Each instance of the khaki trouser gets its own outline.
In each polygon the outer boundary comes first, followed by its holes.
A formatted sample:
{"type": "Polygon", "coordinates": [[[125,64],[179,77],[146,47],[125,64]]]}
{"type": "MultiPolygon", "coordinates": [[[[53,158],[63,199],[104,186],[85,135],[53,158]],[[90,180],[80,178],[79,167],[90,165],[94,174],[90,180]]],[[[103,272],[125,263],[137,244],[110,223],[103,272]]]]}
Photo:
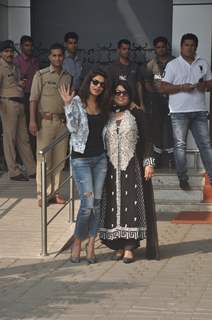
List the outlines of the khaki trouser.
{"type": "Polygon", "coordinates": [[[36,159],[36,137],[31,134],[29,130],[30,114],[30,103],[29,99],[30,95],[29,93],[25,93],[25,103],[24,107],[25,113],[26,123],[29,137],[29,141],[33,155],[34,159],[36,159]]]}
{"type": "MultiPolygon", "coordinates": [[[[41,157],[38,153],[39,151],[47,146],[55,139],[64,131],[65,125],[62,121],[58,119],[48,120],[42,119],[41,128],[38,132],[37,137],[37,169],[36,173],[37,187],[37,191],[39,198],[41,193],[41,157]]],[[[46,158],[46,166],[47,172],[59,164],[67,155],[68,136],[55,146],[54,149],[48,152],[46,158]]],[[[59,187],[61,180],[61,174],[65,164],[64,162],[55,170],[47,176],[47,195],[51,197],[51,194],[55,192],[59,187]]]]}
{"type": "Polygon", "coordinates": [[[17,164],[16,159],[16,147],[25,167],[29,176],[35,173],[35,164],[29,142],[29,137],[27,132],[26,123],[24,112],[24,105],[13,101],[8,100],[0,101],[0,113],[2,121],[3,133],[3,140],[4,154],[8,169],[10,178],[21,174],[21,172],[17,164]]]}

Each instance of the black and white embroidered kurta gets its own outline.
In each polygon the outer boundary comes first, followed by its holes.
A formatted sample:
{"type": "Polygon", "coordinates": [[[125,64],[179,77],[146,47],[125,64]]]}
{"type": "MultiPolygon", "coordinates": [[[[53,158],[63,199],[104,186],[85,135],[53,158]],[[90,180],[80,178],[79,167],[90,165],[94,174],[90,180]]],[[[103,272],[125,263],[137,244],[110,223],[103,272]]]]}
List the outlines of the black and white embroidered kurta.
{"type": "MultiPolygon", "coordinates": [[[[119,239],[142,240],[147,237],[147,230],[148,226],[147,215],[148,206],[146,204],[146,191],[144,177],[143,164],[151,164],[153,160],[152,155],[152,144],[146,144],[146,151],[143,153],[141,141],[144,141],[144,137],[145,131],[141,119],[142,115],[141,111],[131,112],[127,110],[124,114],[123,118],[120,123],[117,123],[115,116],[111,117],[106,128],[106,134],[105,138],[108,158],[108,171],[105,183],[105,188],[102,201],[102,207],[100,221],[100,237],[107,246],[107,241],[111,241],[119,239]]],[[[152,200],[154,203],[152,189],[150,189],[151,202],[152,200]]]]}

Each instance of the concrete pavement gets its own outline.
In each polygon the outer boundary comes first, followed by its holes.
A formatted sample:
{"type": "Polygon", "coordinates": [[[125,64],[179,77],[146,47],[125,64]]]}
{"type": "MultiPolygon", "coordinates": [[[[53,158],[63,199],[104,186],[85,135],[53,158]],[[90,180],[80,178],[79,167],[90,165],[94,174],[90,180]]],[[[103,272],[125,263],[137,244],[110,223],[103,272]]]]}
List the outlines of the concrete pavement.
{"type": "MultiPolygon", "coordinates": [[[[136,263],[128,265],[118,262],[111,261],[111,252],[97,241],[97,251],[99,263],[88,266],[84,258],[79,265],[70,264],[68,251],[54,259],[2,259],[0,265],[0,320],[16,320],[20,319],[41,320],[53,319],[68,320],[110,319],[115,320],[123,319],[130,320],[138,319],[147,320],[212,320],[212,305],[211,301],[212,293],[212,225],[175,225],[170,223],[171,215],[159,214],[158,221],[161,256],[161,261],[147,261],[144,257],[144,252],[142,248],[138,250],[136,263]]],[[[86,254],[82,251],[82,257],[86,254]]]]}
{"type": "MultiPolygon", "coordinates": [[[[0,178],[0,258],[6,257],[31,258],[40,257],[41,247],[41,210],[38,206],[36,196],[35,179],[26,182],[10,181],[6,172],[0,178]]],[[[73,227],[69,222],[69,208],[67,206],[48,227],[48,250],[49,254],[54,256],[69,238],[73,227]]],[[[62,206],[53,204],[48,207],[48,222],[61,207],[62,206]]],[[[66,184],[63,189],[63,195],[68,198],[69,187],[66,184]]]]}

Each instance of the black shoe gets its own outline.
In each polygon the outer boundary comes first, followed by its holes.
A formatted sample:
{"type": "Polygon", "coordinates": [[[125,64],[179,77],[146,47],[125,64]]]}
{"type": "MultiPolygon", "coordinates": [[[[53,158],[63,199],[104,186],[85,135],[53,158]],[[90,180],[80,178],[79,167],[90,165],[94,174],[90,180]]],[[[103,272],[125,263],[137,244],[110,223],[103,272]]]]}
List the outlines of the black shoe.
{"type": "Polygon", "coordinates": [[[22,174],[19,174],[19,175],[11,177],[10,178],[11,180],[18,181],[29,181],[29,179],[22,174]]]}
{"type": "Polygon", "coordinates": [[[30,179],[35,179],[36,178],[36,174],[35,173],[30,175],[29,176],[30,179]]]}
{"type": "Polygon", "coordinates": [[[189,191],[191,190],[191,188],[187,180],[179,180],[179,185],[182,190],[189,191]]]}

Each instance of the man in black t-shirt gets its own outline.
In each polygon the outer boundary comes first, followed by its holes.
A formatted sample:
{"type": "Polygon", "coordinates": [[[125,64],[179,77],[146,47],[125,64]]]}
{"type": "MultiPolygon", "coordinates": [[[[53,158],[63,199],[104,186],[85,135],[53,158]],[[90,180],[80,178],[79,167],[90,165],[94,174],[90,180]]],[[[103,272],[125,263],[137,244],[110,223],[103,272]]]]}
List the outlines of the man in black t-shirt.
{"type": "Polygon", "coordinates": [[[120,80],[124,80],[128,82],[130,86],[132,91],[132,95],[134,104],[135,104],[142,109],[144,109],[143,98],[143,94],[142,85],[140,80],[139,69],[137,64],[130,61],[129,57],[130,49],[131,44],[129,40],[125,39],[121,39],[118,43],[117,48],[118,59],[110,65],[107,71],[108,73],[109,79],[112,86],[116,81],[120,80]]]}

